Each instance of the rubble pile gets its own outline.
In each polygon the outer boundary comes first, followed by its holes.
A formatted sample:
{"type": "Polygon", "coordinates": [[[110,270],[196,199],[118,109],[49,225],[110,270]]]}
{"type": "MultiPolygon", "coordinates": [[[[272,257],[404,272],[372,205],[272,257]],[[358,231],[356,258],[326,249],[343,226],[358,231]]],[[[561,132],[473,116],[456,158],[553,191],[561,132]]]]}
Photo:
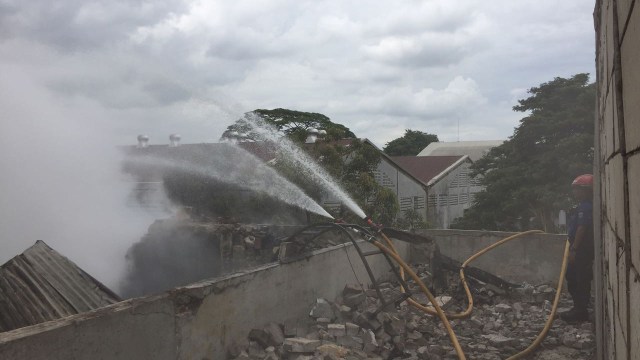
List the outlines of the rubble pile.
{"type": "MultiPolygon", "coordinates": [[[[437,317],[433,317],[409,305],[404,301],[397,305],[391,304],[380,311],[381,302],[375,289],[363,289],[357,285],[347,285],[340,296],[334,301],[318,298],[307,318],[281,324],[270,324],[263,328],[251,330],[246,340],[239,342],[229,353],[229,359],[310,360],[359,359],[458,359],[448,335],[437,317]]],[[[530,345],[543,327],[550,311],[555,290],[547,285],[537,286],[525,285],[509,292],[475,281],[474,291],[475,307],[469,319],[450,321],[468,359],[504,359],[521,351],[530,345]]],[[[558,318],[543,343],[529,359],[593,359],[595,350],[595,341],[591,323],[568,324],[558,318]]],[[[467,306],[462,295],[454,288],[454,297],[438,296],[446,312],[460,312],[467,306]]],[[[400,293],[394,283],[380,283],[381,293],[385,299],[392,299],[400,293]]],[[[424,304],[429,304],[424,295],[416,294],[413,298],[424,304]]],[[[561,307],[571,305],[567,298],[562,300],[561,307]]]]}

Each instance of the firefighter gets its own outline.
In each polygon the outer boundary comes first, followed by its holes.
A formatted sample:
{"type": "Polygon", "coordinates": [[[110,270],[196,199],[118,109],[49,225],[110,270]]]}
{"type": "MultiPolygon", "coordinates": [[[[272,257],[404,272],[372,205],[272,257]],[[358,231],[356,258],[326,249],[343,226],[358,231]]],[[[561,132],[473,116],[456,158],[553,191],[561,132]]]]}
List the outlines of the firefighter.
{"type": "Polygon", "coordinates": [[[568,224],[568,236],[570,244],[570,251],[566,273],[567,287],[573,301],[573,309],[560,314],[560,318],[568,322],[580,322],[589,320],[588,306],[590,301],[591,295],[592,268],[594,253],[593,208],[592,200],[593,194],[593,175],[585,174],[577,177],[572,183],[572,190],[574,197],[579,203],[570,216],[568,224]]]}

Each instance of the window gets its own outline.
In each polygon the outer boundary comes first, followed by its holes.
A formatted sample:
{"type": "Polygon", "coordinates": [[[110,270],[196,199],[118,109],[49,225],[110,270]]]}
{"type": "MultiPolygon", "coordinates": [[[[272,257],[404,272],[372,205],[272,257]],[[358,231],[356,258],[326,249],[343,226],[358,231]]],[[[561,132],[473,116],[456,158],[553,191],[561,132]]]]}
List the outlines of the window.
{"type": "Polygon", "coordinates": [[[432,194],[428,196],[428,206],[431,207],[436,207],[437,205],[437,199],[436,195],[432,194]]]}
{"type": "Polygon", "coordinates": [[[411,197],[401,197],[400,200],[400,211],[405,211],[413,208],[413,198],[411,197]]]}
{"type": "Polygon", "coordinates": [[[456,175],[453,180],[449,183],[449,188],[455,188],[459,186],[459,174],[456,174],[456,175]]]}
{"type": "Polygon", "coordinates": [[[449,195],[448,200],[448,205],[458,205],[458,195],[456,194],[451,194],[453,195],[449,195]]]}
{"type": "Polygon", "coordinates": [[[413,199],[414,208],[415,210],[424,209],[425,207],[425,198],[421,196],[414,196],[413,199]]]}
{"type": "Polygon", "coordinates": [[[379,170],[375,170],[374,173],[374,178],[377,183],[382,186],[388,188],[395,189],[395,184],[387,174],[379,170]]]}
{"type": "Polygon", "coordinates": [[[446,206],[447,204],[447,195],[445,194],[438,194],[438,206],[446,206]]]}
{"type": "Polygon", "coordinates": [[[466,169],[464,169],[460,172],[459,177],[460,177],[459,182],[459,186],[461,187],[465,187],[469,186],[469,179],[468,170],[466,169]]]}

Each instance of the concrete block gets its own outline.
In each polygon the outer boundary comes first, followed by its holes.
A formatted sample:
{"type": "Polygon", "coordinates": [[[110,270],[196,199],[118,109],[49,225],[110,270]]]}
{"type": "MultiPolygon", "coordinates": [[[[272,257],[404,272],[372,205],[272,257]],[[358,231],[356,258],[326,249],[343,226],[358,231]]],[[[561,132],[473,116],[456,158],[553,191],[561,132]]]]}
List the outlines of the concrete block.
{"type": "Polygon", "coordinates": [[[340,336],[336,338],[336,341],[338,345],[348,348],[352,349],[361,350],[363,349],[363,341],[360,337],[354,336],[350,336],[346,335],[344,336],[340,336]]]}
{"type": "Polygon", "coordinates": [[[636,269],[640,270],[640,180],[640,154],[635,154],[628,158],[627,176],[629,187],[629,214],[630,232],[633,234],[630,240],[631,244],[631,251],[632,263],[636,269]]]}
{"type": "MultiPolygon", "coordinates": [[[[613,10],[613,5],[611,2],[607,2],[606,9],[606,13],[604,14],[606,23],[605,43],[607,54],[607,69],[606,67],[607,74],[607,78],[609,78],[613,72],[614,66],[615,65],[614,60],[615,51],[616,51],[614,38],[615,34],[615,26],[618,25],[614,23],[613,10]]],[[[610,92],[613,91],[611,85],[609,85],[610,92]]]]}
{"type": "Polygon", "coordinates": [[[286,352],[293,353],[313,353],[321,344],[320,340],[311,340],[304,338],[287,338],[284,342],[284,348],[286,352]]]}
{"type": "Polygon", "coordinates": [[[616,239],[615,234],[608,224],[607,226],[606,233],[606,241],[605,245],[606,253],[606,260],[608,264],[607,274],[609,279],[609,285],[612,289],[616,297],[618,284],[617,277],[617,243],[616,239]]]}
{"type": "Polygon", "coordinates": [[[617,279],[618,283],[617,290],[616,307],[617,317],[616,321],[619,322],[619,327],[622,332],[616,335],[628,339],[629,331],[627,325],[627,321],[629,314],[627,310],[628,309],[629,295],[626,280],[627,282],[627,266],[624,254],[621,254],[617,267],[617,279]]]}
{"type": "MultiPolygon", "coordinates": [[[[599,19],[594,19],[600,31],[597,33],[596,54],[596,68],[598,76],[600,80],[597,85],[599,95],[598,103],[600,108],[604,107],[602,102],[606,93],[609,76],[607,70],[606,29],[606,7],[602,5],[599,19]]],[[[602,112],[599,113],[601,116],[602,112]]]]}
{"type": "Polygon", "coordinates": [[[346,334],[346,329],[344,324],[328,324],[327,329],[328,333],[332,336],[337,337],[345,336],[346,334]]]}
{"type": "Polygon", "coordinates": [[[270,338],[268,333],[263,329],[253,329],[249,332],[248,336],[249,340],[256,342],[262,346],[262,347],[266,347],[270,345],[270,338]]]}
{"type": "MultiPolygon", "coordinates": [[[[615,343],[616,334],[613,330],[616,328],[615,315],[614,297],[614,293],[611,288],[606,291],[607,297],[607,307],[606,312],[607,318],[606,325],[606,329],[605,333],[608,334],[607,339],[608,346],[611,351],[615,353],[615,343]]],[[[615,355],[607,358],[611,359],[615,359],[615,355]]]]}
{"type": "Polygon", "coordinates": [[[623,35],[624,28],[626,21],[630,14],[631,3],[635,0],[617,0],[616,4],[618,16],[618,24],[619,34],[622,43],[624,33],[623,35]]]}
{"type": "Polygon", "coordinates": [[[345,295],[343,299],[345,305],[349,307],[354,308],[363,302],[366,298],[366,297],[365,293],[361,292],[359,293],[345,295]]]}
{"type": "Polygon", "coordinates": [[[325,299],[319,298],[316,301],[316,303],[308,315],[314,318],[323,318],[334,319],[335,317],[333,309],[331,305],[325,299]]]}
{"type": "Polygon", "coordinates": [[[362,338],[364,343],[363,350],[366,352],[371,352],[375,350],[378,346],[375,335],[371,330],[367,329],[368,330],[364,330],[362,338]]]}
{"type": "Polygon", "coordinates": [[[640,306],[638,306],[637,302],[640,297],[640,279],[637,278],[635,272],[631,272],[632,277],[630,281],[630,299],[635,300],[630,308],[630,321],[631,325],[630,329],[631,337],[631,359],[636,360],[640,360],[640,306]]]}
{"type": "Polygon", "coordinates": [[[360,327],[358,325],[348,322],[345,325],[347,335],[354,336],[358,335],[360,331],[360,327]]]}
{"type": "Polygon", "coordinates": [[[616,119],[614,113],[613,92],[609,92],[607,96],[605,101],[605,105],[603,123],[603,131],[604,141],[602,142],[604,145],[604,152],[603,157],[605,160],[612,156],[616,148],[615,146],[616,142],[615,125],[616,119]]]}
{"type": "Polygon", "coordinates": [[[625,238],[625,233],[626,221],[624,209],[625,200],[624,187],[625,176],[623,170],[623,160],[622,155],[619,154],[612,158],[605,167],[605,170],[609,178],[608,189],[611,193],[607,199],[608,207],[608,217],[614,226],[615,231],[618,237],[624,240],[625,238]]]}
{"type": "MultiPolygon", "coordinates": [[[[620,334],[624,333],[623,332],[620,321],[616,320],[616,326],[615,330],[616,334],[615,341],[615,347],[616,351],[615,358],[617,360],[628,360],[627,353],[627,347],[626,338],[620,334]]],[[[626,324],[626,319],[625,322],[626,324]]]]}
{"type": "Polygon", "coordinates": [[[640,98],[640,64],[637,59],[640,59],[640,30],[640,9],[637,3],[633,11],[621,49],[622,74],[624,94],[623,96],[625,121],[626,152],[640,148],[640,101],[637,100],[640,98]]]}
{"type": "Polygon", "coordinates": [[[602,209],[604,218],[607,223],[606,226],[611,226],[611,221],[610,219],[613,213],[612,208],[613,201],[612,203],[611,199],[611,180],[612,176],[607,165],[604,165],[603,181],[602,204],[602,209]]]}

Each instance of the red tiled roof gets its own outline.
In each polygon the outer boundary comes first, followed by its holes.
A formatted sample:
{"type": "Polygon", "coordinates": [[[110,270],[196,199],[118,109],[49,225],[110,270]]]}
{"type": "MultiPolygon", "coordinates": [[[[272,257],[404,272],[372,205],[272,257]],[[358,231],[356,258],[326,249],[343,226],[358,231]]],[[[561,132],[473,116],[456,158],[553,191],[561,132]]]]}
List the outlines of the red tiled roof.
{"type": "Polygon", "coordinates": [[[425,184],[452,165],[464,156],[391,156],[390,158],[398,165],[410,174],[425,184]]]}

